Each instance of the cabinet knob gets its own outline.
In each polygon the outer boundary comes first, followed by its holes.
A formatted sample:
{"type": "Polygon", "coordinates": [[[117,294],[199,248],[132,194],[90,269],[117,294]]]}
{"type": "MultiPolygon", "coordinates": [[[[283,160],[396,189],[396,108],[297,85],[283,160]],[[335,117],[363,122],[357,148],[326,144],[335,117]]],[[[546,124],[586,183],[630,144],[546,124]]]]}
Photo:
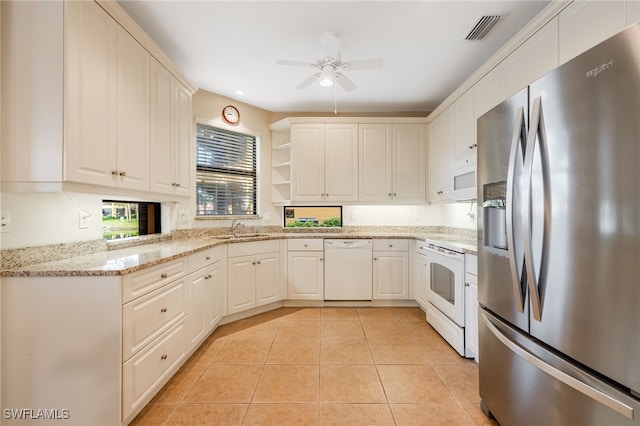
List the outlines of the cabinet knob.
{"type": "Polygon", "coordinates": [[[377,261],[377,258],[375,256],[373,260],[376,261],[377,261]]]}
{"type": "Polygon", "coordinates": [[[166,355],[168,354],[164,354],[162,355],[161,356],[161,360],[166,360],[168,356],[166,355]]]}
{"type": "Polygon", "coordinates": [[[395,197],[398,195],[395,193],[393,193],[393,196],[395,197]]]}
{"type": "Polygon", "coordinates": [[[206,260],[210,260],[211,259],[210,256],[206,256],[205,259],[206,260]]]}
{"type": "Polygon", "coordinates": [[[262,263],[259,261],[257,261],[258,266],[260,264],[262,263]]]}
{"type": "Polygon", "coordinates": [[[166,279],[168,277],[167,273],[162,273],[161,276],[162,279],[166,279]]]}
{"type": "Polygon", "coordinates": [[[392,248],[393,246],[393,244],[389,244],[389,247],[392,248]]]}
{"type": "Polygon", "coordinates": [[[323,261],[323,258],[318,259],[321,261],[323,261]]]}
{"type": "Polygon", "coordinates": [[[175,185],[176,187],[180,187],[182,185],[180,183],[176,183],[175,185]]]}
{"type": "Polygon", "coordinates": [[[308,247],[308,245],[306,244],[302,245],[305,247],[308,247]]]}
{"type": "Polygon", "coordinates": [[[256,265],[256,264],[255,260],[253,263],[252,261],[252,265],[256,265]]]}
{"type": "Polygon", "coordinates": [[[388,193],[388,196],[391,197],[392,195],[392,193],[388,193]]]}
{"type": "Polygon", "coordinates": [[[465,287],[469,287],[471,285],[467,282],[465,282],[465,287]]]}
{"type": "Polygon", "coordinates": [[[473,145],[469,145],[468,148],[469,150],[473,149],[473,145]]]}
{"type": "Polygon", "coordinates": [[[119,176],[124,177],[126,176],[126,172],[124,171],[120,172],[119,171],[119,176]]]}
{"type": "Polygon", "coordinates": [[[167,312],[167,308],[161,308],[161,313],[166,313],[167,312]]]}
{"type": "Polygon", "coordinates": [[[111,173],[113,176],[117,176],[118,175],[118,171],[116,170],[112,170],[111,173]]]}

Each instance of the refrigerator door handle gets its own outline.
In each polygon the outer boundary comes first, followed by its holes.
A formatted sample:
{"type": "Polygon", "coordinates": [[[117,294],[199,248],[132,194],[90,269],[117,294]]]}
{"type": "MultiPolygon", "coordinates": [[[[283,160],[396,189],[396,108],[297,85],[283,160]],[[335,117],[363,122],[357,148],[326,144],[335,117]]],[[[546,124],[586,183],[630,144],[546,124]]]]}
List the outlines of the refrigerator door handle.
{"type": "MultiPolygon", "coordinates": [[[[525,266],[533,316],[535,320],[541,321],[542,311],[539,276],[535,269],[533,256],[532,237],[532,229],[531,224],[533,166],[536,142],[539,144],[539,148],[542,152],[542,175],[545,192],[545,199],[547,194],[547,178],[548,174],[546,162],[544,158],[544,151],[546,144],[543,126],[541,103],[540,97],[536,97],[533,102],[529,131],[527,141],[525,156],[525,176],[527,180],[525,187],[525,194],[526,206],[525,210],[524,251],[525,266]]],[[[546,210],[547,206],[545,204],[545,221],[544,225],[542,251],[541,255],[544,259],[546,228],[548,224],[546,218],[546,210]]],[[[541,270],[544,262],[541,262],[541,270]]]]}
{"type": "Polygon", "coordinates": [[[608,407],[626,417],[630,419],[634,419],[634,409],[628,405],[575,378],[548,364],[512,341],[502,333],[498,329],[485,315],[481,316],[487,327],[496,338],[511,351],[527,361],[537,368],[543,371],[559,381],[594,400],[608,407]]]}
{"type": "Polygon", "coordinates": [[[524,312],[526,294],[521,285],[521,274],[518,269],[515,250],[516,244],[514,234],[514,226],[513,219],[515,206],[514,203],[514,193],[516,162],[518,159],[518,152],[526,138],[526,127],[523,107],[519,107],[516,112],[515,124],[512,139],[509,158],[507,177],[506,200],[507,205],[506,214],[506,229],[508,256],[512,282],[517,309],[522,313],[524,312]]]}

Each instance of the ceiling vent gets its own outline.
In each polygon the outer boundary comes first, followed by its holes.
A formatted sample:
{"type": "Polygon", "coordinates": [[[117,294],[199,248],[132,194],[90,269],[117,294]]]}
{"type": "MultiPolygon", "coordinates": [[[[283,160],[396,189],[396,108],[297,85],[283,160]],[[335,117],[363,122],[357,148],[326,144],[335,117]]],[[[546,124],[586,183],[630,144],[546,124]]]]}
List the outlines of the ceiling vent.
{"type": "Polygon", "coordinates": [[[465,40],[482,40],[490,30],[494,27],[501,17],[500,15],[486,15],[481,17],[475,25],[470,31],[465,38],[465,40]]]}

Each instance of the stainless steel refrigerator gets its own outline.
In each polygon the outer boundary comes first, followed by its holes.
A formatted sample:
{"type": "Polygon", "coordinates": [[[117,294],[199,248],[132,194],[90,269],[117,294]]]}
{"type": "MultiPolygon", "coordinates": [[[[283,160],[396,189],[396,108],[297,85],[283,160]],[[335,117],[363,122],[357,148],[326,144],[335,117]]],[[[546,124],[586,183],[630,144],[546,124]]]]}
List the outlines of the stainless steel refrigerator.
{"type": "Polygon", "coordinates": [[[478,218],[479,294],[479,367],[481,406],[503,425],[640,425],[640,22],[556,69],[478,119],[478,218]]]}

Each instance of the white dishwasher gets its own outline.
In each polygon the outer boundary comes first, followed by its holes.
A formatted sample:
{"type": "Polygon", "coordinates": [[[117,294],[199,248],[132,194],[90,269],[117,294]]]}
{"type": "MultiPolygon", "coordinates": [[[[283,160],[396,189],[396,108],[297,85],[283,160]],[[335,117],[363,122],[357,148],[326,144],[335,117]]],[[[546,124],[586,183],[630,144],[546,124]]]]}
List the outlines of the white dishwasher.
{"type": "Polygon", "coordinates": [[[351,300],[358,301],[365,300],[370,301],[372,297],[372,239],[324,239],[325,268],[324,273],[325,300],[351,300]]]}

